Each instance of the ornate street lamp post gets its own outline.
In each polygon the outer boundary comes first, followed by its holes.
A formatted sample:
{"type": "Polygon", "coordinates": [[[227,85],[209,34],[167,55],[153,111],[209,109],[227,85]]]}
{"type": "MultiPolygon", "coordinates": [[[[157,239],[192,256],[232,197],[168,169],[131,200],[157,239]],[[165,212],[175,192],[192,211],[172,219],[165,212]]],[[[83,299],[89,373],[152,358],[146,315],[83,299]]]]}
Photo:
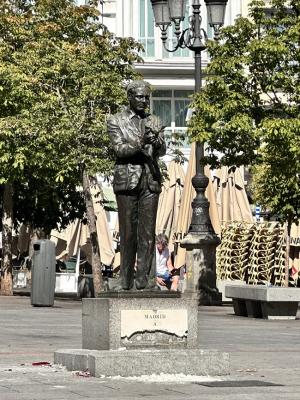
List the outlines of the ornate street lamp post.
{"type": "MultiPolygon", "coordinates": [[[[204,166],[200,163],[204,156],[204,143],[196,142],[196,175],[192,178],[192,182],[197,194],[192,203],[192,220],[188,233],[181,243],[181,247],[186,247],[187,251],[187,263],[193,266],[188,274],[187,285],[187,291],[193,292],[197,291],[199,296],[199,300],[201,304],[217,304],[220,300],[220,295],[216,287],[215,257],[216,251],[216,247],[219,243],[219,239],[215,233],[210,220],[209,211],[209,203],[204,194],[209,181],[204,174],[204,166]]],[[[204,29],[201,28],[200,0],[193,0],[192,5],[192,14],[189,18],[190,25],[187,29],[181,30],[181,22],[185,17],[186,0],[151,0],[156,25],[161,29],[161,38],[165,49],[169,52],[173,52],[180,48],[188,48],[194,52],[195,64],[195,92],[201,91],[202,81],[201,54],[206,48],[207,35],[204,29]],[[174,32],[177,42],[173,49],[167,48],[168,28],[173,22],[174,26],[174,32]]],[[[210,25],[214,29],[215,39],[218,39],[220,27],[224,24],[224,19],[227,0],[204,0],[206,4],[207,10],[208,21],[210,25]]]]}

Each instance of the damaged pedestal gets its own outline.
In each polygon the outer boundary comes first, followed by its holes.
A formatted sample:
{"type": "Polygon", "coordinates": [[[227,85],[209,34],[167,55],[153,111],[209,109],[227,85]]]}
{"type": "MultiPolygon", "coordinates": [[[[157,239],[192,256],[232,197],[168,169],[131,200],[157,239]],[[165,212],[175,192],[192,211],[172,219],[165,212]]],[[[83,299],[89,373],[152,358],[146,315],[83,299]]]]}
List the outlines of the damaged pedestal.
{"type": "Polygon", "coordinates": [[[106,292],[101,298],[91,299],[83,299],[82,320],[82,349],[57,350],[54,355],[54,362],[65,366],[70,370],[83,370],[87,369],[95,376],[107,375],[136,376],[147,374],[174,373],[183,373],[195,375],[223,375],[228,373],[229,367],[228,354],[219,352],[215,350],[200,350],[198,332],[198,298],[181,298],[179,293],[139,292],[106,292]]]}
{"type": "Polygon", "coordinates": [[[178,297],[167,297],[162,295],[153,297],[129,297],[126,294],[121,297],[117,297],[90,299],[83,299],[82,320],[82,347],[87,349],[100,350],[116,350],[122,348],[131,349],[144,348],[193,348],[197,347],[197,306],[194,300],[190,299],[178,299],[178,297]]]}

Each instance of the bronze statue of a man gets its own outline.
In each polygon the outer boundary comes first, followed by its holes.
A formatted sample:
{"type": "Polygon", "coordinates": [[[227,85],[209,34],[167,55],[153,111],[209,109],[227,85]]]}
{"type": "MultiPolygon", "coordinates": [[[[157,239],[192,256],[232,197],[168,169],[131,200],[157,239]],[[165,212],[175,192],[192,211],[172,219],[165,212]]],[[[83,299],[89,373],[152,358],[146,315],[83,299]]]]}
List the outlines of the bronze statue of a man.
{"type": "Polygon", "coordinates": [[[120,285],[116,290],[131,290],[134,286],[134,276],[135,278],[135,288],[139,290],[155,288],[155,276],[156,272],[155,259],[155,229],[158,200],[161,189],[161,175],[158,164],[158,158],[166,153],[166,146],[163,135],[163,129],[158,118],[147,113],[149,106],[151,89],[148,83],[141,80],[130,82],[127,88],[129,106],[122,111],[109,118],[108,123],[108,131],[116,157],[113,186],[118,206],[120,238],[120,255],[121,259],[120,272],[120,285]]]}

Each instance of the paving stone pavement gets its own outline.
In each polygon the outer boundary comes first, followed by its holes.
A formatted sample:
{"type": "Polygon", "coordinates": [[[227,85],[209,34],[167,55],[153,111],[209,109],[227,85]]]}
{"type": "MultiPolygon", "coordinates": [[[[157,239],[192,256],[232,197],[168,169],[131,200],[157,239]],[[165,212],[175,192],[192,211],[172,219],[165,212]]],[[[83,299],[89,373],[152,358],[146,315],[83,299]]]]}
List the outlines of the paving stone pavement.
{"type": "Polygon", "coordinates": [[[202,349],[215,349],[228,352],[231,358],[231,375],[222,378],[170,376],[156,377],[144,377],[138,380],[117,378],[99,378],[89,377],[87,373],[73,373],[53,364],[53,350],[64,348],[81,348],[81,301],[56,300],[54,307],[47,308],[31,307],[29,297],[13,297],[0,297],[0,400],[74,400],[81,399],[98,400],[102,399],[133,400],[145,398],[172,400],[188,399],[219,400],[300,400],[300,319],[293,321],[268,321],[234,316],[231,306],[215,307],[199,307],[199,331],[202,349]],[[263,382],[272,383],[279,386],[257,386],[263,382]],[[45,365],[32,365],[40,362],[49,363],[45,365]],[[231,381],[235,381],[235,387],[229,386],[231,381]]]}

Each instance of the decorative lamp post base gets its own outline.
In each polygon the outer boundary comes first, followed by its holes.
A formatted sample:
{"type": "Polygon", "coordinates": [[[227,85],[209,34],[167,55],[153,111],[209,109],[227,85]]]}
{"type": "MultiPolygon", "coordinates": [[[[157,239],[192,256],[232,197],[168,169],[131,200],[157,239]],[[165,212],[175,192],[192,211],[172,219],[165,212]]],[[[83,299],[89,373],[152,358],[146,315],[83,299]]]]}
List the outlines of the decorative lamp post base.
{"type": "Polygon", "coordinates": [[[187,250],[186,261],[187,270],[186,275],[186,289],[185,293],[190,296],[198,296],[200,305],[220,305],[222,301],[222,295],[218,290],[216,286],[216,248],[220,243],[220,239],[215,233],[210,220],[209,213],[209,203],[204,193],[209,181],[208,178],[200,173],[193,177],[192,182],[197,194],[192,203],[193,212],[191,225],[188,233],[179,245],[187,250]]]}
{"type": "Polygon", "coordinates": [[[198,297],[199,305],[221,305],[222,301],[222,295],[218,290],[216,286],[216,247],[220,242],[218,238],[199,237],[189,233],[181,242],[181,246],[187,249],[186,262],[186,289],[184,293],[186,296],[193,297],[198,297]]]}

